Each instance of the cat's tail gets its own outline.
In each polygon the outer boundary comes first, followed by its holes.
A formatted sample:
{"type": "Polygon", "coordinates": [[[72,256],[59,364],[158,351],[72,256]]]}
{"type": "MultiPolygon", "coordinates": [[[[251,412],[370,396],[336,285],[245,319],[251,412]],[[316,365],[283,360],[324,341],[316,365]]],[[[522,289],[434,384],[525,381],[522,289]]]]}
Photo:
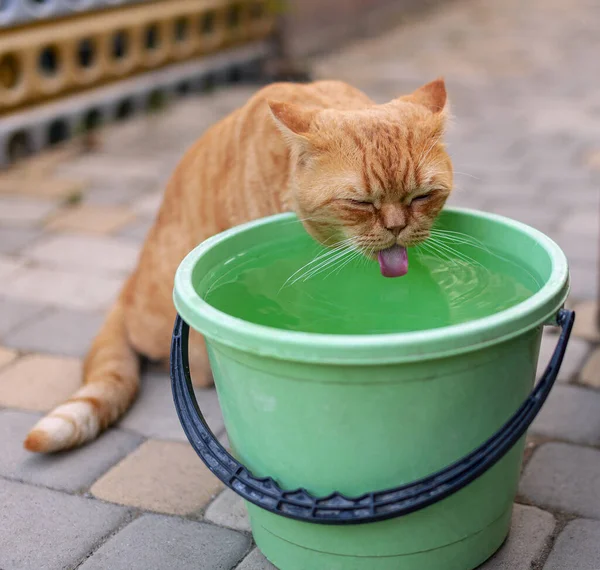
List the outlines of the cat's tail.
{"type": "Polygon", "coordinates": [[[31,451],[49,453],[76,447],[95,438],[99,433],[118,420],[130,406],[138,391],[140,379],[140,359],[128,339],[125,324],[125,314],[122,295],[113,307],[91,347],[84,362],[84,385],[68,400],[39,421],[28,434],[24,442],[24,447],[31,451]]]}

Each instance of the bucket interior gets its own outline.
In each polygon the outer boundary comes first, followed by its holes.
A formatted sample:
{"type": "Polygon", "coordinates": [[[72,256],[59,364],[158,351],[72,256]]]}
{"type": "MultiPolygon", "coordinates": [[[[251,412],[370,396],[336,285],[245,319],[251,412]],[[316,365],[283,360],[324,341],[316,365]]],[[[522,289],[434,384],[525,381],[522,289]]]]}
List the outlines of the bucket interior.
{"type": "Polygon", "coordinates": [[[433,236],[426,244],[408,249],[410,271],[403,277],[389,279],[381,276],[378,263],[350,249],[325,249],[314,241],[294,217],[284,216],[275,222],[254,227],[214,245],[193,269],[192,282],[196,294],[217,310],[244,321],[279,329],[331,335],[372,335],[435,329],[484,318],[518,305],[540,291],[550,278],[553,268],[552,256],[535,235],[522,231],[523,226],[506,224],[501,218],[485,217],[450,210],[442,213],[436,224],[433,236]]]}

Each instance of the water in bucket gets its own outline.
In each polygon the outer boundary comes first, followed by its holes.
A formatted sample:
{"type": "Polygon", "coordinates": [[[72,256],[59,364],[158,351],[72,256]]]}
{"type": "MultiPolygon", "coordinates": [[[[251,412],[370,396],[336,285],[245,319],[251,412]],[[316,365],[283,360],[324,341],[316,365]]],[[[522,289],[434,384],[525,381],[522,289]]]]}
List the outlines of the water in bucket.
{"type": "Polygon", "coordinates": [[[439,248],[438,252],[416,248],[409,248],[410,265],[407,276],[393,279],[382,278],[377,263],[353,252],[344,254],[314,245],[308,235],[302,238],[256,246],[227,261],[206,278],[213,283],[204,299],[215,307],[243,320],[282,329],[327,334],[375,334],[426,330],[456,324],[491,315],[515,305],[528,298],[539,289],[539,279],[520,264],[488,248],[473,244],[452,244],[452,250],[439,248]]]}

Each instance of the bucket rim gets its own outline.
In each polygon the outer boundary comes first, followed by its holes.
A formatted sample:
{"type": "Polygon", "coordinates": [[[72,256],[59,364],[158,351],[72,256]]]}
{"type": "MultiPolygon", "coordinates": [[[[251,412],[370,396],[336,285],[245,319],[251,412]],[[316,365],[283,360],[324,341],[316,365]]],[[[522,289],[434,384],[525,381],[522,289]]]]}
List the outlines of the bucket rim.
{"type": "Polygon", "coordinates": [[[272,215],[239,225],[208,238],[187,254],[177,269],[174,282],[173,298],[176,310],[188,324],[212,342],[255,355],[289,361],[330,364],[387,364],[428,360],[474,351],[513,338],[526,331],[545,324],[551,324],[559,309],[563,306],[569,291],[569,277],[568,264],[565,254],[553,240],[540,231],[521,222],[499,215],[461,207],[445,207],[445,212],[485,219],[505,225],[528,235],[544,248],[552,262],[551,274],[539,290],[526,300],[495,314],[462,323],[432,329],[410,332],[352,335],[313,333],[280,329],[245,321],[217,309],[200,297],[193,286],[193,274],[195,266],[206,253],[221,242],[260,226],[282,222],[296,218],[296,214],[290,212],[272,215]]]}

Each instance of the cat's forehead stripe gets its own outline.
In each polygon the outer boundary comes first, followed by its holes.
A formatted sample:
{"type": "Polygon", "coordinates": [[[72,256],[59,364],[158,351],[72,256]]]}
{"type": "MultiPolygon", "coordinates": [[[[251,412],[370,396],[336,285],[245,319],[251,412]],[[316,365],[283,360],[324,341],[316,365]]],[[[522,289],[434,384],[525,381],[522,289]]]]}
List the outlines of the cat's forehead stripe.
{"type": "Polygon", "coordinates": [[[406,128],[406,126],[388,118],[381,120],[373,121],[371,116],[369,122],[344,122],[338,123],[347,139],[352,145],[357,158],[359,157],[361,167],[357,169],[364,194],[370,198],[380,199],[386,196],[397,198],[398,193],[406,194],[426,183],[435,175],[435,170],[427,159],[436,145],[436,141],[431,142],[431,136],[426,132],[421,132],[418,125],[414,128],[406,128]]]}
{"type": "Polygon", "coordinates": [[[405,159],[405,163],[403,167],[403,172],[402,189],[406,192],[408,190],[410,185],[411,171],[412,171],[411,167],[412,163],[408,152],[405,159]]]}
{"type": "Polygon", "coordinates": [[[362,152],[362,167],[361,171],[364,190],[368,196],[372,196],[373,192],[371,181],[369,177],[368,170],[368,161],[367,157],[366,152],[362,152]]]}
{"type": "Polygon", "coordinates": [[[375,180],[378,187],[380,191],[385,191],[386,185],[383,178],[379,173],[377,167],[377,165],[373,162],[371,165],[370,171],[372,175],[375,180]]]}

